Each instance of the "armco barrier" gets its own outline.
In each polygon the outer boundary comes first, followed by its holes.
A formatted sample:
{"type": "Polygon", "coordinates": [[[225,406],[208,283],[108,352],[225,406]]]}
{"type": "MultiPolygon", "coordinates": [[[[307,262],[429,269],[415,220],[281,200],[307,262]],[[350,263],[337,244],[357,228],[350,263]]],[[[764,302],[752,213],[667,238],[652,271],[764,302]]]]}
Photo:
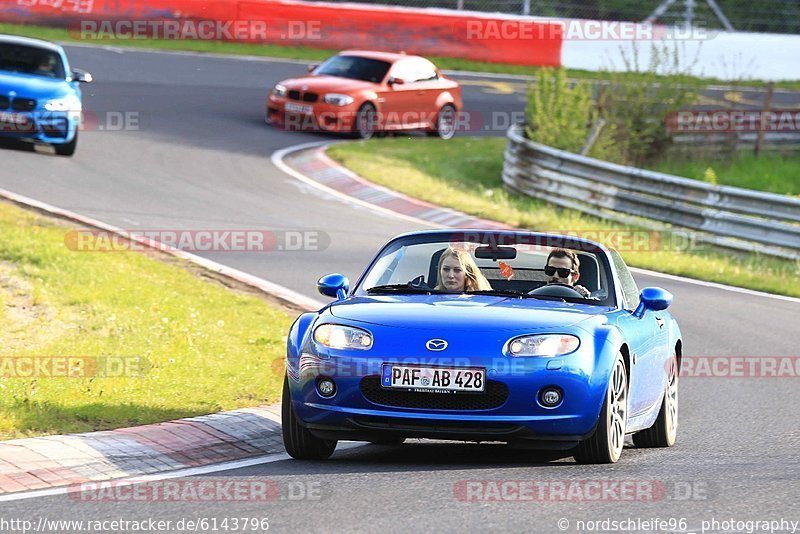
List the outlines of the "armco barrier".
{"type": "Polygon", "coordinates": [[[656,228],[666,228],[662,223],[698,231],[697,239],[729,248],[757,252],[790,259],[800,259],[800,199],[791,197],[725,186],[717,186],[694,180],[646,170],[614,164],[541,145],[525,138],[521,126],[514,126],[509,131],[503,171],[503,183],[511,189],[561,206],[606,219],[656,228]]]}
{"type": "Polygon", "coordinates": [[[258,20],[266,22],[268,33],[263,42],[291,46],[306,46],[329,49],[362,48],[461,58],[479,61],[525,65],[559,66],[562,40],[556,22],[539,22],[532,19],[514,19],[516,38],[494,39],[494,33],[480,30],[497,26],[510,19],[501,15],[491,16],[436,10],[365,6],[360,4],[337,4],[313,2],[257,0],[234,2],[207,0],[150,0],[146,3],[129,0],[0,0],[0,21],[55,24],[76,23],[82,20],[177,20],[198,19],[224,21],[258,20]]]}

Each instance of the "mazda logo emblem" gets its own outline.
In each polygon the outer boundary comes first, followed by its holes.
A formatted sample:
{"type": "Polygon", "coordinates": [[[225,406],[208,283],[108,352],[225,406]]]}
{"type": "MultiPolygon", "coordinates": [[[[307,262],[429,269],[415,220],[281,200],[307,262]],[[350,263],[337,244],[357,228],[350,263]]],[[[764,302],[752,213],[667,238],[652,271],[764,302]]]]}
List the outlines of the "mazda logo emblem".
{"type": "Polygon", "coordinates": [[[426,349],[433,351],[441,351],[446,349],[448,345],[447,341],[443,339],[432,339],[426,342],[426,349]]]}

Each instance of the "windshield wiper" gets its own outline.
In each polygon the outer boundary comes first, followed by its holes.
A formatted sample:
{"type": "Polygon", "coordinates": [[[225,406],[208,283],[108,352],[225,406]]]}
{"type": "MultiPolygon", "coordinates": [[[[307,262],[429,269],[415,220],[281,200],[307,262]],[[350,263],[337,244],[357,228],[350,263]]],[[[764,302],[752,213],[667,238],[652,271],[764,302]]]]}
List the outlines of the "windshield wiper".
{"type": "Polygon", "coordinates": [[[410,284],[390,284],[388,285],[380,285],[372,287],[366,290],[369,293],[390,293],[394,292],[401,293],[423,293],[428,294],[435,293],[439,293],[442,291],[431,289],[426,287],[409,285],[410,284]]]}

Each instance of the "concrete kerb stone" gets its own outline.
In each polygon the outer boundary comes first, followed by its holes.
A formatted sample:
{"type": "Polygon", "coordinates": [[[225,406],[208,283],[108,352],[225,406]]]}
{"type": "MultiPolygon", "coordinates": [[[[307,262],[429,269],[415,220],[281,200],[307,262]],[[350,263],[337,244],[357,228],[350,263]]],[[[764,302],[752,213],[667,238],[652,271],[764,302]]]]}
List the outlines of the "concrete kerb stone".
{"type": "Polygon", "coordinates": [[[283,451],[279,425],[275,420],[280,408],[265,407],[233,411],[138,427],[81,434],[17,439],[0,443],[0,494],[67,485],[78,482],[97,481],[143,475],[274,453],[283,451]]]}

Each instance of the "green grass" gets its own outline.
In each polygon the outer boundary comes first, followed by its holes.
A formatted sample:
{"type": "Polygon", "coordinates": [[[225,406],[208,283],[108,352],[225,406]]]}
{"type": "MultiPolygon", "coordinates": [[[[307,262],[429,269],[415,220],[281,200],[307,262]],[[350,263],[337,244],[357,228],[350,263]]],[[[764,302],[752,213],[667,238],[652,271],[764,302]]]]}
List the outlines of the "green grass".
{"type": "MultiPolygon", "coordinates": [[[[637,230],[632,227],[608,222],[569,210],[558,209],[544,202],[507,191],[503,188],[501,177],[505,139],[485,138],[457,138],[449,140],[395,138],[334,145],[327,151],[331,157],[365,178],[415,197],[481,217],[506,223],[521,228],[560,233],[608,232],[615,230],[637,230]]],[[[664,232],[649,242],[660,246],[618,248],[629,265],[694,278],[786,295],[800,296],[800,263],[748,254],[742,256],[733,255],[698,244],[692,247],[680,247],[686,240],[674,239],[664,232]]]]}
{"type": "Polygon", "coordinates": [[[653,166],[654,170],[718,184],[789,195],[800,195],[800,155],[788,156],[777,154],[762,154],[759,158],[748,152],[732,159],[718,160],[684,159],[672,159],[660,162],[653,166]],[[712,168],[713,172],[707,170],[712,168]]]}
{"type": "Polygon", "coordinates": [[[50,377],[24,378],[0,374],[0,439],[47,434],[116,428],[275,402],[279,399],[282,382],[282,361],[285,351],[284,339],[293,318],[256,295],[228,289],[219,283],[201,279],[200,270],[171,257],[135,252],[74,252],[65,247],[65,234],[70,227],[4,202],[0,203],[0,369],[12,358],[27,357],[83,356],[93,358],[119,358],[131,364],[139,356],[141,373],[89,378],[50,377]]]}
{"type": "MultiPolygon", "coordinates": [[[[125,47],[187,51],[236,55],[246,55],[303,60],[319,62],[340,50],[266,44],[254,44],[218,41],[138,39],[134,40],[81,40],[74,37],[64,28],[59,28],[16,24],[0,23],[0,33],[14,34],[60,42],[80,42],[125,47]]],[[[454,70],[530,76],[538,76],[539,67],[500,64],[447,57],[427,56],[443,70],[454,70]]],[[[610,76],[605,73],[574,69],[567,69],[569,78],[591,80],[607,80],[610,76]]],[[[718,85],[734,85],[730,82],[714,78],[697,78],[689,76],[671,76],[670,78],[692,85],[699,80],[703,83],[718,85]]],[[[800,90],[800,78],[795,81],[779,81],[775,86],[779,88],[800,90]]],[[[749,80],[737,84],[749,87],[765,87],[766,82],[758,80],[749,80]]],[[[650,77],[645,73],[629,73],[624,76],[629,78],[650,77]]]]}

